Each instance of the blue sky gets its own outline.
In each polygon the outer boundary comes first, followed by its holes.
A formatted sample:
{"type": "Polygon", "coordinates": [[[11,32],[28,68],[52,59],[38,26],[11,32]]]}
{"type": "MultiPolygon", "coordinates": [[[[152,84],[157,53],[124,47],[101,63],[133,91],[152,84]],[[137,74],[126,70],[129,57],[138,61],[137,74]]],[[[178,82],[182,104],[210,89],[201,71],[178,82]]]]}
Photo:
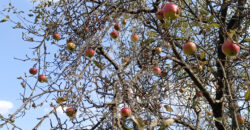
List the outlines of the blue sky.
{"type": "MultiPolygon", "coordinates": [[[[31,55],[32,50],[30,48],[32,47],[30,42],[26,42],[22,40],[22,30],[15,30],[11,28],[15,25],[9,22],[0,23],[0,32],[1,46],[0,57],[1,61],[0,68],[0,74],[1,72],[0,79],[1,84],[0,87],[1,88],[0,95],[0,113],[5,117],[7,117],[9,113],[13,113],[22,103],[19,97],[19,93],[22,93],[23,90],[20,84],[20,80],[17,79],[18,76],[23,76],[25,72],[28,73],[29,68],[31,68],[33,64],[32,62],[25,62],[19,61],[14,59],[14,57],[19,58],[25,58],[26,53],[27,54],[31,55]]],[[[49,106],[47,109],[45,105],[45,107],[35,111],[33,110],[29,111],[25,117],[15,121],[18,126],[25,130],[31,129],[35,126],[37,122],[36,117],[39,117],[49,111],[49,106]]],[[[13,2],[11,4],[20,9],[25,10],[32,8],[32,3],[27,0],[1,0],[0,6],[0,10],[8,6],[9,2],[13,2]]],[[[39,128],[41,129],[50,129],[48,122],[44,122],[46,123],[39,128]]],[[[1,14],[0,16],[0,20],[4,18],[1,14]]],[[[12,15],[9,16],[12,17],[12,15]]]]}
{"type": "MultiPolygon", "coordinates": [[[[15,25],[9,22],[0,23],[0,29],[1,47],[0,56],[1,60],[0,69],[1,74],[0,79],[1,84],[0,87],[1,88],[0,95],[0,112],[4,117],[8,117],[8,115],[13,113],[22,105],[22,101],[20,99],[20,95],[23,91],[21,84],[21,80],[18,80],[17,77],[24,76],[24,73],[28,73],[26,74],[30,77],[29,70],[34,64],[34,62],[25,62],[13,59],[15,58],[24,59],[26,54],[30,56],[32,55],[32,48],[34,47],[34,43],[22,41],[22,30],[16,30],[12,29],[15,25]]],[[[42,117],[51,111],[51,107],[47,104],[41,108],[34,110],[30,110],[26,113],[25,117],[15,120],[15,124],[25,130],[29,130],[35,127],[35,126],[39,121],[36,119],[42,117]]],[[[8,7],[9,1],[14,6],[19,9],[27,11],[33,7],[32,3],[28,0],[1,0],[0,7],[1,11],[4,7],[8,7]]],[[[38,129],[45,130],[50,129],[50,124],[47,118],[38,129]]],[[[64,112],[60,109],[58,112],[59,117],[61,117],[61,121],[64,122],[64,120],[69,119],[64,112]]],[[[0,15],[0,20],[3,20],[4,16],[0,15]]],[[[10,18],[17,18],[10,14],[10,18]]],[[[50,119],[54,119],[53,115],[50,119]]],[[[4,129],[8,129],[5,126],[4,129]]],[[[30,83],[30,79],[28,82],[30,83]]],[[[2,123],[0,120],[0,124],[2,123]]]]}

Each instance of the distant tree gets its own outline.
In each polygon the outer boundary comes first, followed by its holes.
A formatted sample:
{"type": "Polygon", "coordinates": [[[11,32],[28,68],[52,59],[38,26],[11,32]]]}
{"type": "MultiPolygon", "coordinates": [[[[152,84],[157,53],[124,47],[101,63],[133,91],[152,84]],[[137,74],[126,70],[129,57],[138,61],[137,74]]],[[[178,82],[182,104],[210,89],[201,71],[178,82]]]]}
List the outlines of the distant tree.
{"type": "Polygon", "coordinates": [[[164,129],[168,127],[172,129],[249,129],[249,95],[249,44],[250,40],[249,33],[250,16],[249,1],[245,0],[204,0],[200,1],[194,0],[179,0],[175,1],[153,0],[61,0],[53,2],[48,0],[34,2],[34,8],[28,12],[21,11],[10,3],[9,8],[4,9],[1,14],[6,16],[1,22],[9,21],[16,24],[14,28],[23,30],[23,40],[32,42],[32,47],[33,54],[22,60],[35,62],[33,67],[37,69],[37,74],[33,71],[19,78],[24,90],[21,96],[23,103],[14,113],[6,117],[1,116],[0,126],[10,125],[14,128],[21,128],[21,126],[16,126],[14,121],[23,116],[30,110],[49,104],[52,110],[42,117],[38,117],[38,123],[33,125],[36,130],[45,120],[52,119],[50,125],[52,129],[164,129]],[[68,115],[70,120],[62,120],[55,109],[62,107],[66,115],[68,115]],[[14,13],[19,19],[7,17],[8,13],[14,13]]]}

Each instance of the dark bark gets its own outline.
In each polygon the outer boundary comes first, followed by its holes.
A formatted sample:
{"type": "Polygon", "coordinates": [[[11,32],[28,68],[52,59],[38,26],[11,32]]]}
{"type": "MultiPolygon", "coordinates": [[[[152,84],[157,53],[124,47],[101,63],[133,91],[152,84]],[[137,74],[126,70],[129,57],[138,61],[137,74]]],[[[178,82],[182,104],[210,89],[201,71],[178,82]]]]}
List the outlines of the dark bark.
{"type": "MultiPolygon", "coordinates": [[[[224,38],[226,38],[226,31],[233,29],[237,26],[239,28],[241,27],[239,26],[242,21],[243,15],[242,17],[243,6],[246,2],[246,0],[239,0],[238,9],[231,19],[229,23],[227,24],[226,23],[228,7],[228,4],[226,0],[224,0],[222,5],[220,13],[221,13],[221,19],[220,19],[223,24],[226,25],[227,29],[228,30],[225,30],[224,26],[220,27],[219,34],[219,40],[217,46],[218,50],[217,51],[219,60],[216,65],[217,69],[218,88],[216,91],[216,100],[219,101],[222,99],[226,88],[227,92],[230,88],[230,85],[224,80],[226,80],[225,73],[223,70],[226,64],[226,56],[223,54],[222,49],[221,47],[224,41],[224,38]],[[239,17],[239,13],[237,12],[241,12],[239,17]]],[[[223,111],[224,109],[223,102],[217,102],[219,103],[215,103],[212,107],[215,119],[216,118],[222,118],[223,120],[223,111]]],[[[236,129],[239,127],[238,126],[235,113],[235,109],[239,108],[238,107],[238,106],[232,99],[232,106],[229,108],[233,109],[231,115],[233,117],[232,122],[232,129],[236,129]]],[[[220,129],[225,129],[222,123],[222,122],[215,121],[215,126],[216,124],[217,129],[222,130],[220,129]]]]}
{"type": "MultiPolygon", "coordinates": [[[[218,59],[216,64],[217,70],[217,79],[218,79],[217,83],[218,87],[216,91],[216,101],[220,101],[218,102],[217,102],[213,105],[212,106],[214,116],[216,119],[221,118],[223,121],[223,102],[220,100],[223,98],[225,86],[224,81],[225,80],[224,76],[223,69],[225,65],[226,56],[223,53],[221,47],[224,41],[225,31],[223,25],[221,25],[219,32],[219,40],[217,44],[218,51],[217,49],[218,59]]],[[[220,15],[221,17],[220,22],[225,25],[226,18],[228,9],[228,4],[226,0],[224,0],[222,5],[221,8],[220,15]]],[[[224,130],[225,128],[223,125],[222,121],[220,122],[216,120],[215,119],[215,124],[218,130],[224,130]]]]}

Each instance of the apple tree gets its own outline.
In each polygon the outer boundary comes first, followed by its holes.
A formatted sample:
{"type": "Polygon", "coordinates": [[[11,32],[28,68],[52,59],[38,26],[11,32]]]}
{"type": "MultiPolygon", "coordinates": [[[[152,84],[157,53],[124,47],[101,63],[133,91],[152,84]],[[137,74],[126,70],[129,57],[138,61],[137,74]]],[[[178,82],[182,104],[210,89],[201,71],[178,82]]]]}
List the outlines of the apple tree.
{"type": "Polygon", "coordinates": [[[33,55],[28,55],[20,60],[32,62],[31,70],[24,70],[28,74],[18,77],[24,90],[20,97],[24,103],[15,112],[5,117],[1,115],[0,126],[8,125],[14,128],[21,129],[22,126],[16,126],[15,121],[20,119],[32,110],[48,105],[52,110],[37,119],[37,124],[33,124],[35,129],[39,128],[45,120],[49,120],[51,129],[163,129],[167,128],[174,129],[217,129],[221,130],[228,129],[249,129],[249,100],[250,96],[249,85],[249,44],[250,40],[249,31],[250,17],[249,12],[250,2],[246,0],[178,0],[174,1],[168,0],[52,0],[34,1],[33,9],[26,13],[10,3],[8,8],[1,11],[1,16],[6,16],[1,22],[8,21],[14,23],[14,29],[21,29],[23,32],[22,39],[31,42],[33,55]],[[58,109],[62,109],[67,119],[58,114],[58,109]],[[7,16],[12,12],[17,18],[7,16]]]}

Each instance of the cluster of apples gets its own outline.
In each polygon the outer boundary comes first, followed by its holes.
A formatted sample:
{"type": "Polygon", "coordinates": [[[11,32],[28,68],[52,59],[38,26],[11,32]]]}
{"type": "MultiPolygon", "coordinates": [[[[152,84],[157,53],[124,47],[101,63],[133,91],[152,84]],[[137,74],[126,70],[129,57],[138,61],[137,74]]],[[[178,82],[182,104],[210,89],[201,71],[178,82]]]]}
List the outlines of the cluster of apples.
{"type": "MultiPolygon", "coordinates": [[[[73,42],[74,41],[69,41],[67,44],[67,49],[72,52],[73,51],[75,50],[76,46],[73,42]]],[[[95,51],[92,49],[90,48],[86,50],[85,55],[87,57],[91,58],[95,55],[95,51]]]]}
{"type": "MultiPolygon", "coordinates": [[[[222,51],[224,55],[229,56],[235,56],[239,53],[240,49],[240,47],[232,40],[226,40],[222,45],[222,51]]],[[[194,43],[190,41],[188,41],[188,42],[184,44],[182,50],[183,48],[184,54],[189,55],[190,55],[194,54],[197,48],[195,43],[194,43]]]]}
{"type": "MultiPolygon", "coordinates": [[[[71,40],[67,40],[67,45],[66,46],[67,50],[68,50],[72,52],[74,51],[76,47],[75,43],[71,40]]],[[[60,34],[57,32],[56,31],[53,35],[53,39],[58,41],[59,39],[60,41],[60,34]]]]}
{"type": "MultiPolygon", "coordinates": [[[[131,116],[132,113],[130,108],[126,107],[123,107],[121,110],[122,121],[123,120],[127,118],[127,117],[131,116]]],[[[76,114],[76,109],[72,108],[68,108],[66,111],[66,114],[71,117],[76,114]]],[[[168,127],[175,121],[172,119],[167,119],[163,121],[162,125],[164,125],[164,127],[168,127]]],[[[240,116],[237,116],[237,120],[239,124],[244,124],[245,122],[244,118],[240,116]]],[[[201,97],[202,95],[201,91],[200,93],[199,91],[197,94],[198,97],[201,97]]],[[[212,115],[212,112],[208,112],[208,115],[212,115]]],[[[148,122],[147,123],[148,125],[148,122]]]]}
{"type": "MultiPolygon", "coordinates": [[[[83,27],[83,30],[85,33],[89,32],[90,28],[89,30],[89,27],[83,27]]],[[[97,31],[98,30],[102,30],[104,28],[98,27],[93,27],[93,30],[97,31]]]]}
{"type": "Polygon", "coordinates": [[[119,33],[116,31],[120,31],[121,30],[121,26],[117,23],[114,25],[114,29],[116,29],[110,33],[110,36],[114,39],[118,38],[119,37],[119,33]]]}
{"type": "MultiPolygon", "coordinates": [[[[38,81],[42,83],[45,82],[49,81],[48,80],[48,79],[44,74],[40,74],[38,77],[38,81]]],[[[38,71],[37,70],[37,69],[33,67],[34,68],[30,68],[29,71],[29,73],[33,75],[36,75],[38,71]]]]}
{"type": "MultiPolygon", "coordinates": [[[[156,15],[157,19],[161,20],[168,19],[172,19],[170,20],[176,19],[179,15],[180,11],[177,5],[173,3],[167,3],[162,5],[160,10],[157,11],[156,15]]],[[[240,51],[240,47],[234,41],[230,40],[227,40],[223,43],[222,48],[222,52],[227,56],[236,56],[239,51],[240,51]]],[[[189,55],[191,55],[195,53],[197,48],[196,44],[191,41],[186,42],[182,47],[184,54],[189,55]]],[[[117,23],[113,26],[115,30],[110,33],[110,36],[114,39],[115,39],[119,37],[119,35],[118,31],[122,30],[121,29],[121,26],[117,23]]],[[[121,115],[123,119],[129,117],[132,113],[130,108],[126,107],[125,107],[121,109],[121,115]]],[[[67,108],[66,111],[67,116],[71,117],[75,116],[76,112],[76,108],[67,108]]],[[[73,41],[69,41],[67,42],[67,46],[66,48],[70,51],[74,51],[76,47],[75,43],[73,41]]],[[[94,56],[95,52],[93,49],[88,49],[85,53],[86,56],[90,58],[94,56]]],[[[156,75],[161,75],[162,73],[161,69],[158,67],[154,67],[152,72],[156,75]]],[[[137,34],[133,33],[131,36],[131,41],[135,42],[139,40],[139,36],[137,34]]],[[[45,82],[47,81],[47,77],[45,75],[41,74],[38,79],[39,82],[45,82]]],[[[57,32],[53,34],[53,39],[58,40],[60,40],[60,36],[57,32]]],[[[240,116],[238,116],[237,119],[240,124],[244,124],[244,119],[240,116]]],[[[36,68],[31,68],[30,71],[31,74],[35,75],[37,72],[36,68]]],[[[159,46],[155,50],[156,53],[159,54],[163,51],[162,50],[159,46]]],[[[201,97],[203,96],[202,92],[198,92],[196,95],[197,97],[201,97]]],[[[182,94],[184,92],[184,88],[180,88],[179,90],[182,94]]],[[[87,32],[89,31],[88,26],[83,29],[87,32]]],[[[126,25],[126,20],[125,22],[123,19],[122,24],[126,25]]]]}
{"type": "MultiPolygon", "coordinates": [[[[162,72],[160,68],[161,67],[154,67],[153,69],[153,73],[156,75],[162,75],[160,76],[165,77],[167,73],[166,72],[162,72]]],[[[155,53],[158,54],[160,54],[162,52],[162,48],[160,47],[156,47],[155,49],[155,53]]]]}
{"type": "MultiPolygon", "coordinates": [[[[70,51],[71,52],[75,51],[76,47],[76,45],[73,41],[69,39],[68,41],[67,39],[67,42],[66,49],[70,51]]],[[[85,57],[86,56],[90,58],[94,56],[95,55],[95,51],[92,49],[87,49],[85,53],[85,57]]],[[[53,39],[56,40],[60,40],[60,34],[57,32],[56,31],[53,35],[53,39]]],[[[90,30],[88,29],[90,28],[86,27],[83,29],[87,32],[90,30]]],[[[115,28],[119,29],[119,25],[118,27],[115,28]]]]}
{"type": "MultiPolygon", "coordinates": [[[[114,39],[118,38],[119,37],[119,33],[116,31],[120,31],[121,30],[121,26],[117,23],[114,25],[114,29],[116,29],[110,33],[110,36],[114,39]]],[[[131,36],[131,41],[135,42],[139,40],[139,36],[137,34],[133,33],[131,36]]],[[[122,24],[125,25],[126,23],[125,19],[124,21],[123,19],[122,24]]]]}
{"type": "MultiPolygon", "coordinates": [[[[161,6],[160,10],[157,11],[156,14],[157,19],[161,20],[168,19],[175,19],[179,16],[180,10],[176,4],[172,3],[166,3],[161,6]]],[[[227,40],[223,43],[222,48],[222,52],[227,56],[236,56],[239,51],[240,51],[240,47],[234,41],[230,40],[227,40]]],[[[193,55],[196,50],[196,44],[190,41],[188,41],[183,47],[184,54],[189,55],[193,55]]]]}
{"type": "MultiPolygon", "coordinates": [[[[130,108],[126,107],[124,107],[121,109],[121,113],[122,119],[126,119],[127,117],[131,116],[132,112],[130,108]]],[[[76,109],[74,108],[67,108],[66,111],[67,116],[72,117],[76,115],[76,109]]],[[[164,126],[168,126],[167,127],[171,125],[174,121],[175,120],[166,119],[168,120],[164,120],[163,122],[164,126]]],[[[239,116],[237,116],[237,120],[239,124],[244,124],[245,121],[243,117],[239,116]]],[[[201,91],[200,93],[199,91],[197,94],[198,97],[201,97],[202,95],[201,91]]],[[[212,113],[210,112],[208,112],[208,115],[212,115],[212,113]]]]}

